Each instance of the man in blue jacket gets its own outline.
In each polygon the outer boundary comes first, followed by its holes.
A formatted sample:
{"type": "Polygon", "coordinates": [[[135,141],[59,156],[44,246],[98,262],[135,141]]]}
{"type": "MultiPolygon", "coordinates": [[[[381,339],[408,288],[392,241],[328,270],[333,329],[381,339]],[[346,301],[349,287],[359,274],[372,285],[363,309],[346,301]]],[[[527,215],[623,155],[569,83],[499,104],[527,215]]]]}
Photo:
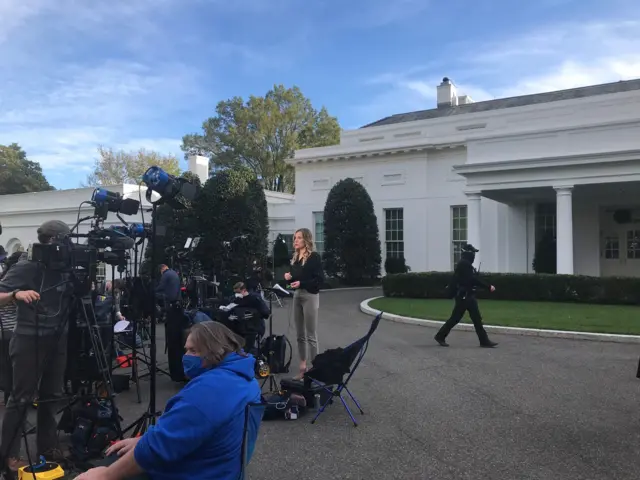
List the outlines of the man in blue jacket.
{"type": "MultiPolygon", "coordinates": [[[[108,467],[94,468],[79,476],[76,480],[120,480],[138,478],[149,478],[153,480],[177,480],[181,479],[200,480],[237,480],[241,470],[241,460],[246,408],[248,404],[260,402],[261,392],[254,373],[255,359],[242,350],[242,340],[219,322],[204,322],[193,326],[185,345],[186,351],[183,361],[185,374],[191,380],[181,392],[168,401],[164,414],[159,419],[157,425],[151,427],[142,437],[126,439],[114,445],[107,451],[107,455],[117,454],[120,458],[108,467]]],[[[254,442],[257,435],[257,429],[250,441],[254,442]]]]}

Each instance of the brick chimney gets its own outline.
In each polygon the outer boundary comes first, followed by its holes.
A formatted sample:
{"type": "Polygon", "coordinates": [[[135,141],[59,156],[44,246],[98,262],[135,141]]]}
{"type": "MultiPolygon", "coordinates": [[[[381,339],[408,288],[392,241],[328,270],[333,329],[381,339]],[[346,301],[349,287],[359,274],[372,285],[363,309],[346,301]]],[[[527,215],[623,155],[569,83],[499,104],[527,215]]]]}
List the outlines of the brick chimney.
{"type": "Polygon", "coordinates": [[[448,77],[444,77],[442,82],[437,88],[437,108],[446,108],[458,105],[457,104],[457,93],[456,88],[452,81],[448,77]]]}

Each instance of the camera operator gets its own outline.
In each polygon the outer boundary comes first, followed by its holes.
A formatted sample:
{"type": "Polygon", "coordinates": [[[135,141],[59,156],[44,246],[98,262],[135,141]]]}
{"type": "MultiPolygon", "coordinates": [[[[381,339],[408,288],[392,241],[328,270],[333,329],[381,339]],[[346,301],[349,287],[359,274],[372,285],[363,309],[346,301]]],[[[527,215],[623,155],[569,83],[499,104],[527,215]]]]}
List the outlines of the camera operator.
{"type": "Polygon", "coordinates": [[[161,264],[160,267],[161,276],[160,281],[155,290],[156,298],[161,301],[163,308],[166,321],[165,326],[165,337],[169,367],[169,372],[172,380],[178,382],[182,382],[184,378],[182,363],[183,348],[185,331],[188,326],[181,303],[181,281],[179,275],[165,264],[161,264]]]}
{"type": "Polygon", "coordinates": [[[165,305],[175,302],[180,300],[181,294],[181,281],[178,273],[171,269],[165,264],[161,264],[160,269],[161,277],[159,283],[155,289],[155,293],[157,298],[164,301],[165,305]]]}
{"type": "MultiPolygon", "coordinates": [[[[38,455],[43,455],[46,459],[55,461],[60,459],[61,453],[57,450],[56,419],[56,405],[52,400],[62,393],[66,364],[68,323],[66,318],[69,296],[64,294],[70,286],[65,282],[67,273],[45,269],[43,265],[24,256],[7,272],[0,282],[0,307],[14,302],[17,306],[16,326],[10,345],[10,355],[13,367],[13,388],[5,410],[2,428],[2,442],[0,453],[10,474],[27,464],[19,458],[21,434],[27,410],[37,398],[39,402],[37,413],[37,441],[38,455]]],[[[70,233],[69,227],[62,221],[54,220],[43,223],[37,230],[39,243],[49,243],[70,233]]]]}

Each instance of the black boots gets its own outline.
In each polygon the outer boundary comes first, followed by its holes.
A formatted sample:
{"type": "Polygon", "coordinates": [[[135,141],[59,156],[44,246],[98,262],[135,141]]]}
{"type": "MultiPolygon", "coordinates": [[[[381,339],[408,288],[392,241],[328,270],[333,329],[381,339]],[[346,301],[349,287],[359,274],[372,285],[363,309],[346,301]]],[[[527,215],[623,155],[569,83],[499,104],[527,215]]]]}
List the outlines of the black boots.
{"type": "Polygon", "coordinates": [[[449,347],[449,344],[447,344],[444,338],[439,336],[437,333],[436,336],[434,338],[435,340],[440,346],[445,347],[449,347]]]}
{"type": "MultiPolygon", "coordinates": [[[[444,337],[443,337],[438,334],[436,334],[434,338],[435,341],[442,347],[449,347],[449,345],[446,341],[444,337]]],[[[498,343],[490,341],[489,339],[485,339],[487,340],[480,342],[480,346],[484,348],[492,348],[497,347],[498,343]]]]}

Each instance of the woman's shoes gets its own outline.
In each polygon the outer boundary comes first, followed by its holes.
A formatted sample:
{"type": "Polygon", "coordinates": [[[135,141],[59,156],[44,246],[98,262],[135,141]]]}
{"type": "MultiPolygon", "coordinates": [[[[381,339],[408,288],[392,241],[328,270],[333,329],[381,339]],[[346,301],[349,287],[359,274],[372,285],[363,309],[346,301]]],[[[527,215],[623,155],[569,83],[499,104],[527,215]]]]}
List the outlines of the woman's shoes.
{"type": "Polygon", "coordinates": [[[303,367],[305,368],[300,368],[300,371],[298,375],[294,377],[294,380],[303,380],[303,379],[305,375],[308,370],[307,367],[303,367]]]}

